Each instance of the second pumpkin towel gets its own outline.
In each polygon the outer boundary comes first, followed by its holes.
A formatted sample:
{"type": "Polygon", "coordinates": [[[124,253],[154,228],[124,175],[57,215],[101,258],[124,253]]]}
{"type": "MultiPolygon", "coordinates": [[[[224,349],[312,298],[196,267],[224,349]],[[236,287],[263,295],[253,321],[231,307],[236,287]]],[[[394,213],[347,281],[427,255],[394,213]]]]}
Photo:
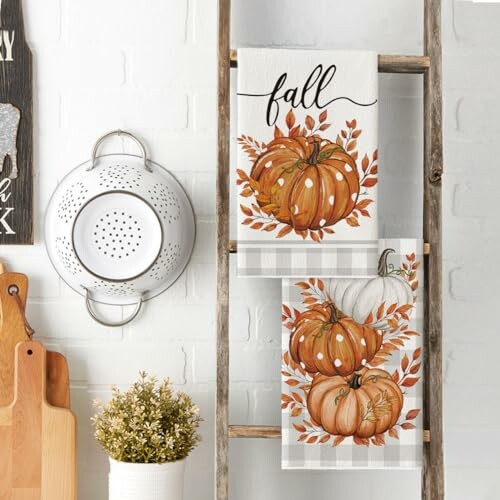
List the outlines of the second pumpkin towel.
{"type": "Polygon", "coordinates": [[[380,240],[381,252],[379,275],[367,279],[347,278],[283,280],[282,339],[282,468],[289,469],[420,468],[422,463],[422,341],[424,310],[422,241],[407,239],[380,240]]]}

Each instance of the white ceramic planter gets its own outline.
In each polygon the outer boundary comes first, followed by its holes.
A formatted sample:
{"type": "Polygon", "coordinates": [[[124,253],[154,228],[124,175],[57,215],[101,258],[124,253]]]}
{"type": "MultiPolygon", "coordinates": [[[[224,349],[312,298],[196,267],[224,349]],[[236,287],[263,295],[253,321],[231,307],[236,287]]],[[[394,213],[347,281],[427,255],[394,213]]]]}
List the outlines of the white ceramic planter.
{"type": "Polygon", "coordinates": [[[183,495],[184,475],[186,460],[161,464],[138,464],[119,462],[110,458],[109,489],[109,500],[182,500],[183,495]]]}

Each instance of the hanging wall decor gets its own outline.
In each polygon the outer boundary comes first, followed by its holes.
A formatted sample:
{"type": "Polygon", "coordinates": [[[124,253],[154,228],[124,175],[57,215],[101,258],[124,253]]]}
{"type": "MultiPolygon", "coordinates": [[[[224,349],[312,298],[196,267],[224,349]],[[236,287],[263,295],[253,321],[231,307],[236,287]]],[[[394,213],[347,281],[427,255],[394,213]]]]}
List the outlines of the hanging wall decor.
{"type": "Polygon", "coordinates": [[[85,296],[88,312],[97,322],[109,326],[122,326],[133,320],[141,309],[143,302],[157,296],[171,286],[183,272],[190,259],[195,239],[195,224],[194,213],[188,197],[175,177],[163,167],[149,159],[144,144],[129,132],[118,130],[104,135],[95,143],[91,160],[75,168],[62,179],[52,196],[46,212],[45,229],[45,241],[50,260],[63,280],[77,292],[85,296]],[[127,138],[135,142],[142,154],[136,155],[122,153],[99,155],[100,148],[105,141],[116,135],[127,138]],[[109,322],[99,316],[92,306],[94,302],[119,306],[136,305],[133,313],[119,322],[109,322]]]}
{"type": "Polygon", "coordinates": [[[32,168],[33,146],[32,87],[32,53],[25,39],[22,5],[22,0],[0,0],[0,146],[0,244],[33,244],[32,218],[33,214],[33,173],[32,168]]]}
{"type": "Polygon", "coordinates": [[[423,297],[422,242],[418,240],[388,240],[380,240],[381,258],[381,273],[371,279],[315,278],[301,280],[283,279],[282,391],[282,468],[413,468],[422,466],[422,359],[423,297]]]}
{"type": "Polygon", "coordinates": [[[240,276],[298,276],[305,274],[357,276],[376,267],[377,237],[377,210],[378,139],[377,134],[378,70],[377,53],[360,51],[319,51],[260,49],[239,49],[238,54],[238,166],[236,170],[236,182],[238,190],[238,271],[240,276]],[[348,264],[336,257],[347,254],[353,257],[348,264]]]}

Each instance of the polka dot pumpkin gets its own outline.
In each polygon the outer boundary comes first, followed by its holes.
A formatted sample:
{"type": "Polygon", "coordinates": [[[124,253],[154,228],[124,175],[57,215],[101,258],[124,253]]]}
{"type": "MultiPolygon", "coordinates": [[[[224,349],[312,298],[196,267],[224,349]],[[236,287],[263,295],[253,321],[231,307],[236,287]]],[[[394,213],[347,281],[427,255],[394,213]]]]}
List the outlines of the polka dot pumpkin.
{"type": "Polygon", "coordinates": [[[339,311],[333,303],[325,303],[314,307],[298,315],[294,323],[289,346],[291,357],[295,362],[299,363],[302,368],[311,374],[320,373],[327,376],[347,376],[364,367],[370,362],[381,347],[383,338],[382,332],[356,322],[339,311]]]}
{"type": "Polygon", "coordinates": [[[359,177],[354,159],[341,146],[324,139],[300,137],[282,137],[273,140],[262,155],[255,161],[250,177],[259,183],[259,190],[255,193],[257,201],[261,207],[271,207],[274,215],[280,222],[288,224],[298,231],[309,229],[314,230],[333,225],[349,216],[356,204],[360,190],[359,177]]]}

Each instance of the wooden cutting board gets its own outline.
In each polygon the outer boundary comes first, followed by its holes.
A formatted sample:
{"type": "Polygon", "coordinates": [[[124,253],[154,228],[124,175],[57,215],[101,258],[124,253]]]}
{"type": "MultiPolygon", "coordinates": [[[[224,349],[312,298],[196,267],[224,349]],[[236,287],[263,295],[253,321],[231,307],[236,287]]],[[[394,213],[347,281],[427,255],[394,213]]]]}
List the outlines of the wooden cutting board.
{"type": "Polygon", "coordinates": [[[57,407],[70,409],[70,397],[69,374],[68,364],[66,358],[60,352],[47,351],[47,367],[46,392],[47,402],[51,405],[57,407]]]}
{"type": "MultiPolygon", "coordinates": [[[[15,348],[18,343],[27,340],[27,336],[24,321],[24,313],[20,309],[15,297],[9,293],[9,287],[16,286],[24,310],[28,289],[28,279],[26,275],[18,273],[4,272],[4,266],[0,262],[0,391],[0,407],[9,405],[13,401],[14,393],[14,374],[15,348]]],[[[47,352],[47,377],[47,399],[50,404],[57,407],[70,408],[70,399],[68,366],[65,357],[59,353],[53,352],[47,352]]]]}
{"type": "Polygon", "coordinates": [[[0,469],[2,473],[0,483],[0,499],[11,500],[76,500],[76,419],[70,410],[63,408],[56,408],[48,404],[46,396],[46,351],[42,344],[32,341],[18,343],[16,349],[15,364],[15,399],[11,405],[0,408],[0,469]]]}

